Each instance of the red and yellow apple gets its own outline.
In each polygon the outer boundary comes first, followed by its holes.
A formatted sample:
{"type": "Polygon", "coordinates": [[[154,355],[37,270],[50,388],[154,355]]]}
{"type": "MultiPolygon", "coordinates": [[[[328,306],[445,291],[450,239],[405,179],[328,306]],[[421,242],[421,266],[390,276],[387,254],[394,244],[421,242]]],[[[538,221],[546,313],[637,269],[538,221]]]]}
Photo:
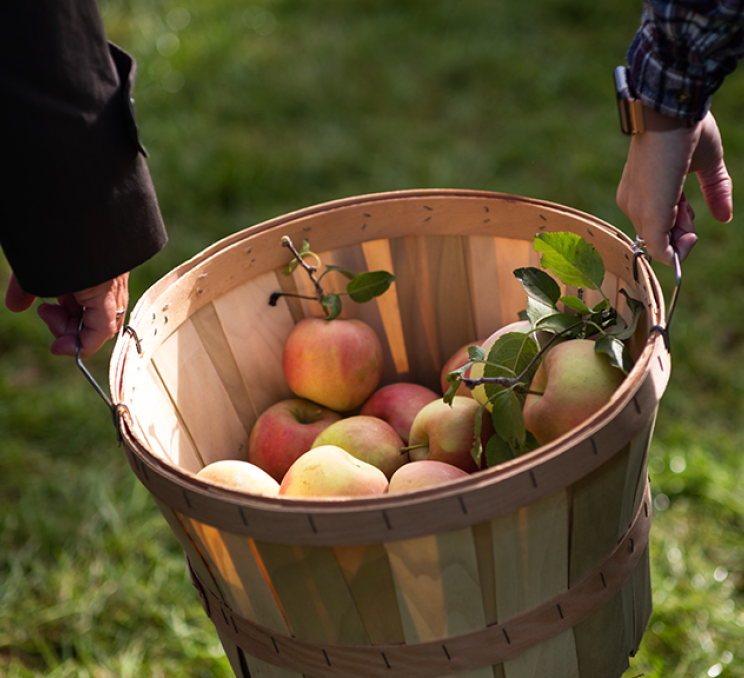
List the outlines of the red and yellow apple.
{"type": "Polygon", "coordinates": [[[408,462],[396,471],[389,480],[388,494],[393,494],[412,491],[434,486],[438,486],[471,475],[466,471],[451,464],[429,459],[408,462]]]}
{"type": "Polygon", "coordinates": [[[370,416],[359,415],[348,417],[335,422],[322,431],[313,442],[311,447],[315,448],[325,445],[334,445],[341,448],[356,458],[377,467],[389,478],[395,470],[408,461],[408,454],[402,451],[404,443],[393,427],[384,420],[370,416]]]}
{"type": "Polygon", "coordinates": [[[546,352],[530,386],[530,392],[526,397],[523,410],[525,425],[541,445],[556,439],[580,424],[604,406],[611,398],[624,379],[623,372],[611,364],[608,355],[595,352],[595,344],[592,340],[572,339],[558,344],[546,352]]]}
{"type": "Polygon", "coordinates": [[[276,481],[280,482],[287,470],[297,458],[311,448],[313,442],[324,429],[342,418],[339,413],[306,399],[298,398],[283,400],[267,408],[257,419],[251,431],[249,441],[248,460],[271,475],[276,481]]]}
{"type": "Polygon", "coordinates": [[[406,382],[397,382],[385,386],[375,391],[369,399],[365,402],[360,411],[361,415],[376,417],[385,421],[393,427],[406,445],[413,420],[418,412],[428,403],[441,397],[430,389],[418,384],[406,382]]]}
{"type": "MultiPolygon", "coordinates": [[[[427,459],[449,463],[471,473],[479,469],[471,453],[475,441],[474,432],[475,418],[480,405],[472,398],[461,396],[455,396],[451,406],[440,399],[427,404],[417,415],[412,425],[409,440],[409,454],[412,461],[427,459]]],[[[488,413],[483,413],[481,440],[484,447],[493,432],[493,426],[488,413]]]]}
{"type": "Polygon", "coordinates": [[[280,484],[263,470],[251,463],[240,460],[220,460],[207,465],[196,474],[197,478],[206,482],[252,494],[264,496],[278,496],[280,484]]]}
{"type": "Polygon", "coordinates": [[[296,324],[285,341],[282,363],[285,380],[292,391],[299,397],[308,399],[338,412],[347,412],[360,406],[377,388],[382,373],[382,349],[380,340],[372,328],[362,321],[354,319],[335,319],[305,318],[296,324]]]}
{"type": "Polygon", "coordinates": [[[356,458],[344,450],[334,445],[324,445],[310,450],[300,457],[290,468],[285,475],[279,489],[279,496],[307,498],[325,498],[376,495],[384,494],[388,487],[388,479],[380,469],[356,458]]]}

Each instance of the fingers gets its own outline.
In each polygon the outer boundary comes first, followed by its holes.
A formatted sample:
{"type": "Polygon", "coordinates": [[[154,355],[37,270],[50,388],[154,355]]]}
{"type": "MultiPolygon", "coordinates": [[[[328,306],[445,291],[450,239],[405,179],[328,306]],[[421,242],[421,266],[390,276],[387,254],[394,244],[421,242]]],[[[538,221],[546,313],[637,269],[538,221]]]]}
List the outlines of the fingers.
{"type": "Polygon", "coordinates": [[[86,357],[96,352],[122,328],[128,303],[128,273],[98,286],[58,298],[57,304],[40,304],[38,311],[39,315],[49,328],[55,339],[50,349],[54,355],[76,355],[79,340],[81,357],[86,357]],[[82,320],[82,330],[78,332],[82,320]]]}
{"type": "Polygon", "coordinates": [[[21,287],[14,274],[12,274],[6,291],[5,300],[5,304],[8,309],[13,312],[22,312],[30,308],[36,298],[35,296],[25,292],[21,287]]]}

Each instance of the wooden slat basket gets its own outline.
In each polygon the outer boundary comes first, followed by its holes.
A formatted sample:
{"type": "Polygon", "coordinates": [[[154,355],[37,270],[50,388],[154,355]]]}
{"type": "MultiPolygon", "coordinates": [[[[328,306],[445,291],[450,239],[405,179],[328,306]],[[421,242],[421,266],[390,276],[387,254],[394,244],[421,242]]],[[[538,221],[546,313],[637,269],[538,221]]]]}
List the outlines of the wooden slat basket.
{"type": "Polygon", "coordinates": [[[115,345],[109,383],[121,416],[118,425],[132,469],[150,492],[185,550],[195,584],[237,676],[257,678],[344,677],[457,678],[618,678],[639,646],[651,612],[648,540],[652,508],[645,465],[658,405],[670,374],[670,356],[658,331],[665,315],[662,290],[644,258],[635,259],[629,237],[599,219],[559,205],[503,194],[458,190],[420,190],[361,196],[311,207],[249,228],[213,245],[160,280],[140,299],[129,321],[137,336],[126,332],[115,345]],[[621,288],[647,306],[630,349],[636,364],[611,402],[579,428],[535,452],[445,486],[399,495],[332,501],[253,497],[203,483],[194,476],[204,465],[222,458],[245,458],[249,432],[258,415],[274,402],[292,396],[282,377],[281,352],[284,340],[298,319],[321,314],[319,305],[284,297],[274,308],[267,303],[275,290],[306,292],[303,272],[282,276],[291,255],[279,242],[284,234],[298,244],[306,237],[324,262],[356,271],[388,269],[397,280],[387,293],[367,304],[344,303],[344,315],[365,320],[378,332],[384,347],[383,383],[409,380],[438,390],[441,365],[457,349],[516,319],[527,299],[512,270],[525,265],[540,266],[532,242],[539,231],[573,231],[590,241],[603,257],[607,270],[603,290],[621,312],[627,312],[621,288]]]}

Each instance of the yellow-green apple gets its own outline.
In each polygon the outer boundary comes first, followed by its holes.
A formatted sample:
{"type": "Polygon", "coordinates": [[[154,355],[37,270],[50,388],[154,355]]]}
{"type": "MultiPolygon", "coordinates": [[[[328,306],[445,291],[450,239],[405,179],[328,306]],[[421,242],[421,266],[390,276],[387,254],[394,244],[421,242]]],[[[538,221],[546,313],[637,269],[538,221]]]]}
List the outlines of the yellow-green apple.
{"type": "Polygon", "coordinates": [[[266,496],[278,496],[280,484],[262,469],[246,461],[240,460],[220,460],[207,465],[196,474],[197,478],[210,483],[252,494],[266,496]]]}
{"type": "Polygon", "coordinates": [[[311,447],[314,440],[326,427],[342,418],[339,413],[306,399],[297,398],[279,401],[262,412],[256,421],[250,433],[248,451],[248,460],[268,473],[279,482],[293,462],[311,447]]]}
{"type": "Polygon", "coordinates": [[[284,377],[289,387],[297,396],[308,399],[339,412],[347,412],[360,406],[377,388],[382,373],[382,348],[379,338],[371,327],[362,321],[354,319],[335,319],[305,318],[296,324],[285,341],[282,360],[284,377]]]}
{"type": "Polygon", "coordinates": [[[422,407],[440,396],[430,389],[418,384],[407,382],[396,382],[382,387],[373,393],[371,397],[365,402],[360,411],[361,415],[376,417],[386,421],[394,428],[405,444],[407,444],[411,425],[416,415],[422,407]]]}
{"type": "Polygon", "coordinates": [[[541,445],[545,444],[561,436],[581,423],[603,407],[611,398],[624,379],[623,372],[611,364],[607,354],[595,352],[595,344],[592,340],[570,339],[555,346],[546,352],[537,370],[530,386],[530,392],[526,397],[523,410],[525,425],[541,445]]]}
{"type": "Polygon", "coordinates": [[[401,466],[408,461],[408,453],[402,451],[404,444],[402,439],[391,425],[382,419],[364,415],[357,415],[345,418],[333,423],[322,431],[313,442],[311,447],[315,448],[325,445],[334,445],[341,448],[356,458],[379,468],[388,478],[401,466]]]}
{"type": "Polygon", "coordinates": [[[451,464],[429,459],[412,461],[399,468],[390,479],[388,490],[388,494],[393,494],[412,491],[429,487],[441,485],[471,475],[466,471],[451,464]]]}
{"type": "MultiPolygon", "coordinates": [[[[531,326],[530,322],[525,320],[513,322],[502,327],[489,336],[481,345],[486,354],[486,359],[493,344],[502,336],[511,332],[517,332],[526,333],[530,331],[531,326]]],[[[487,402],[488,398],[484,385],[480,384],[472,390],[472,397],[481,405],[485,404],[488,411],[492,411],[492,405],[487,402]]],[[[472,379],[478,379],[484,376],[485,363],[475,363],[468,372],[468,377],[472,379]]]]}
{"type": "MultiPolygon", "coordinates": [[[[427,404],[417,415],[412,425],[409,437],[409,455],[412,461],[427,459],[449,463],[471,473],[479,469],[471,453],[475,439],[474,427],[476,414],[480,406],[473,398],[462,396],[454,396],[451,406],[440,399],[427,404]]],[[[481,441],[484,448],[494,429],[489,415],[484,411],[482,422],[481,441]]]]}
{"type": "Polygon", "coordinates": [[[285,475],[279,489],[279,496],[311,498],[323,498],[380,495],[386,493],[388,486],[388,479],[380,469],[356,458],[344,450],[334,445],[324,445],[310,450],[303,455],[293,464],[285,475]]]}
{"type": "MultiPolygon", "coordinates": [[[[468,347],[473,346],[481,346],[483,339],[466,344],[456,351],[445,363],[442,368],[440,375],[440,381],[443,395],[447,392],[449,388],[446,375],[462,367],[469,359],[468,347]]],[[[472,397],[472,391],[463,384],[459,384],[456,395],[472,397]]],[[[464,372],[464,376],[469,376],[472,368],[464,372]]]]}

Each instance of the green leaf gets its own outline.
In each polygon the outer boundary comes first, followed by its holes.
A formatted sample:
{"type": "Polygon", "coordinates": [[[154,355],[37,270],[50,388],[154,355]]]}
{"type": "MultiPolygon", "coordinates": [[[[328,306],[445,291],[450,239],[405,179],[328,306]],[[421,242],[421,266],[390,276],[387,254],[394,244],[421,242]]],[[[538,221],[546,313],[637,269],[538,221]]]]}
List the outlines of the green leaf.
{"type": "Polygon", "coordinates": [[[476,412],[474,423],[474,439],[473,446],[471,449],[471,455],[480,469],[483,452],[481,438],[482,424],[482,420],[484,409],[481,405],[476,412]]]}
{"type": "Polygon", "coordinates": [[[321,277],[322,278],[326,273],[334,271],[340,273],[350,280],[352,280],[355,278],[355,274],[348,270],[338,266],[332,265],[327,265],[324,272],[321,277]]]}
{"type": "Polygon", "coordinates": [[[543,253],[541,264],[544,269],[551,270],[563,284],[578,287],[599,290],[605,274],[604,261],[594,247],[580,236],[569,232],[561,233],[540,233],[535,236],[534,249],[543,253]]]}
{"type": "Polygon", "coordinates": [[[561,312],[556,309],[554,305],[550,305],[544,304],[533,298],[529,298],[528,301],[526,311],[527,318],[532,326],[536,328],[541,323],[544,318],[547,318],[561,312]]]}
{"type": "Polygon", "coordinates": [[[635,332],[640,318],[645,308],[642,302],[629,296],[625,289],[621,289],[620,293],[624,295],[626,299],[628,307],[632,314],[631,322],[627,324],[627,328],[622,332],[615,335],[618,339],[625,340],[629,339],[635,332]]]}
{"type": "Polygon", "coordinates": [[[467,349],[470,361],[481,361],[486,359],[486,353],[484,349],[480,346],[475,345],[473,346],[469,346],[467,349]]]}
{"type": "Polygon", "coordinates": [[[525,443],[526,437],[526,431],[522,412],[523,408],[523,400],[512,390],[503,390],[492,399],[492,420],[497,434],[506,441],[514,441],[519,446],[525,443]]]}
{"type": "Polygon", "coordinates": [[[598,353],[604,353],[608,355],[611,364],[615,367],[621,370],[626,374],[629,370],[628,365],[628,361],[629,357],[624,343],[616,337],[604,334],[595,341],[595,351],[598,353]]]}
{"type": "Polygon", "coordinates": [[[559,299],[560,302],[564,304],[570,309],[582,316],[590,315],[592,312],[584,301],[575,296],[564,296],[559,299]]]}
{"type": "Polygon", "coordinates": [[[342,309],[342,305],[340,297],[336,294],[332,293],[328,293],[324,295],[321,303],[326,310],[326,320],[332,320],[338,317],[342,309]]]}
{"type": "Polygon", "coordinates": [[[365,303],[387,291],[390,286],[395,279],[393,275],[385,271],[375,271],[362,273],[354,277],[347,286],[346,290],[350,297],[357,303],[365,303]]]}
{"type": "Polygon", "coordinates": [[[575,330],[564,335],[567,338],[578,336],[582,332],[583,326],[578,324],[582,320],[576,316],[559,312],[555,312],[551,315],[547,315],[535,323],[535,329],[539,330],[543,330],[555,333],[567,332],[572,327],[576,326],[575,330]]]}
{"type": "Polygon", "coordinates": [[[558,284],[551,276],[541,269],[534,267],[522,267],[514,270],[514,275],[521,283],[528,296],[546,306],[554,307],[562,293],[558,284]]]}
{"type": "MultiPolygon", "coordinates": [[[[483,377],[514,377],[521,374],[536,355],[539,349],[535,341],[530,335],[518,332],[510,332],[501,336],[490,349],[483,373],[483,377]]],[[[505,387],[497,384],[485,384],[484,389],[489,400],[493,402],[494,398],[505,391],[505,387]]],[[[535,364],[524,377],[523,382],[528,385],[536,368],[535,364]]]]}
{"type": "Polygon", "coordinates": [[[487,442],[485,450],[486,460],[487,467],[491,467],[510,460],[514,458],[514,455],[510,445],[497,434],[493,434],[487,442]]]}

